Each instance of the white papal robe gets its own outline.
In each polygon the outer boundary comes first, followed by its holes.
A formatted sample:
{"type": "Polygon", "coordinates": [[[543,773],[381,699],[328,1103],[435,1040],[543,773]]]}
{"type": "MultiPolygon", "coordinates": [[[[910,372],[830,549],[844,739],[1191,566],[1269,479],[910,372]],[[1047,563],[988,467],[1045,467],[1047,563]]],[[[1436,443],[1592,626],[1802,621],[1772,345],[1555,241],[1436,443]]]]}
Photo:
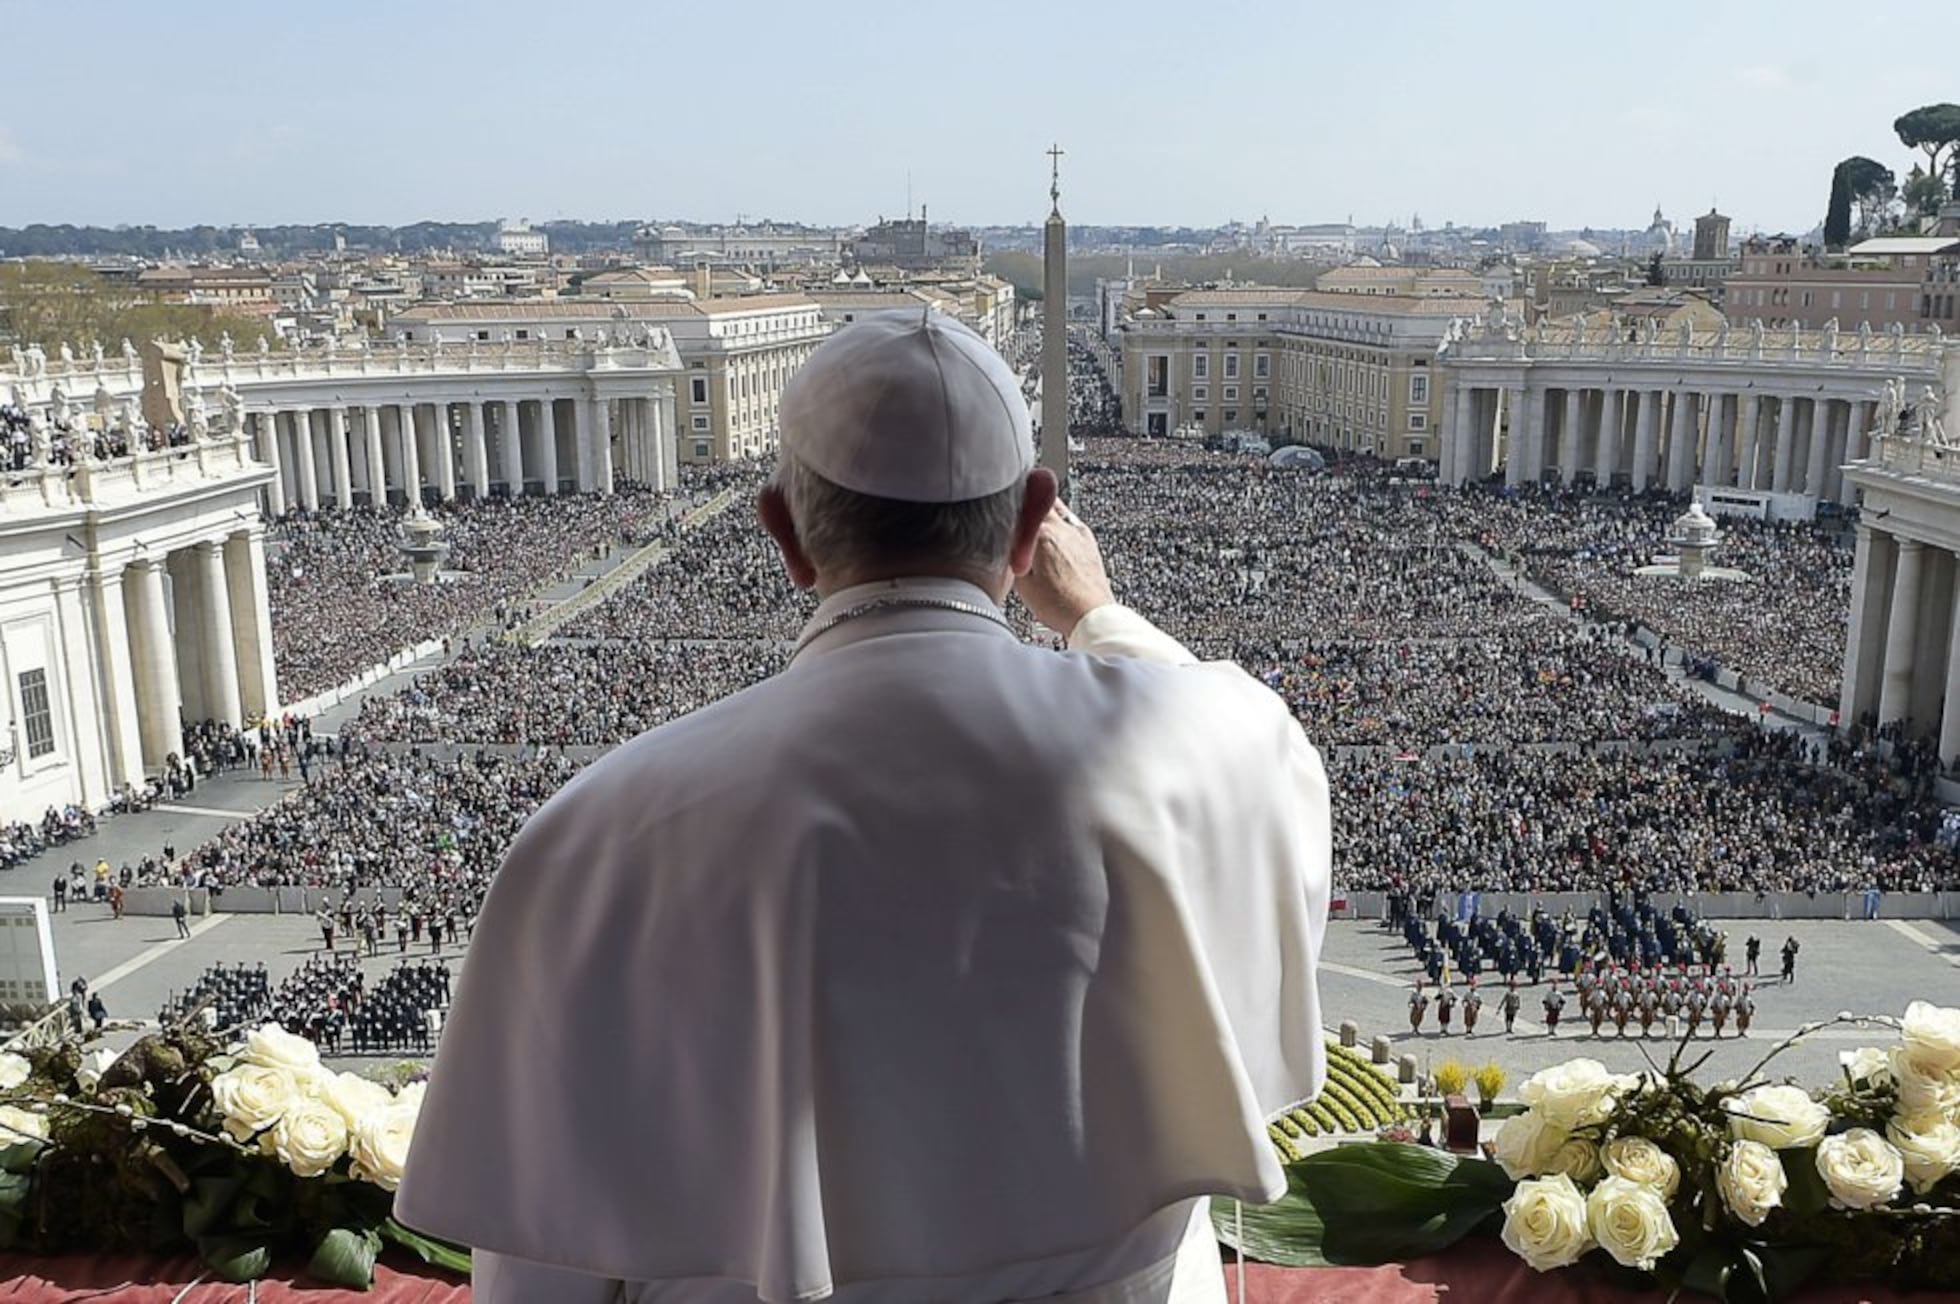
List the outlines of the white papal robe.
{"type": "MultiPolygon", "coordinates": [[[[1110,605],[1085,616],[1064,654],[1021,644],[1005,627],[972,612],[911,607],[876,610],[816,633],[783,674],[632,740],[586,770],[526,823],[484,906],[422,1110],[396,1212],[407,1224],[479,1249],[479,1299],[675,1301],[696,1304],[833,1299],[849,1304],[978,1304],[1057,1297],[1078,1304],[1221,1298],[1222,1284],[1201,1197],[1274,1198],[1286,1188],[1265,1124],[1318,1091],[1326,1071],[1315,976],[1330,888],[1329,800],[1321,759],[1275,694],[1229,663],[1202,663],[1131,610],[1110,605]]],[[[810,627],[875,597],[928,598],[995,610],[980,589],[951,580],[904,580],[850,589],[823,602],[810,627]]]]}

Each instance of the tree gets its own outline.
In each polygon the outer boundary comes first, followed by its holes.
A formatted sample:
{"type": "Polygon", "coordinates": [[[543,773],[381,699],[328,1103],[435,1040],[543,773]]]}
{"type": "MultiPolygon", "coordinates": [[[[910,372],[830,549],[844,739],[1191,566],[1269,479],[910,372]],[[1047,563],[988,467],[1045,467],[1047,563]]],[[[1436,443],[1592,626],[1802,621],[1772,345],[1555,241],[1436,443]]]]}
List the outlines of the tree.
{"type": "Polygon", "coordinates": [[[1851,227],[1852,190],[1848,177],[1846,163],[1841,162],[1833,171],[1827,209],[1823,225],[1823,238],[1826,249],[1841,249],[1848,243],[1851,227]]]}
{"type": "Polygon", "coordinates": [[[1666,282],[1662,253],[1657,250],[1652,254],[1647,268],[1645,284],[1650,287],[1658,287],[1665,286],[1666,282]]]}
{"type": "Polygon", "coordinates": [[[1868,233],[1882,224],[1887,209],[1897,195],[1897,181],[1893,171],[1877,161],[1864,156],[1850,156],[1839,163],[1837,171],[1843,174],[1851,199],[1857,210],[1856,230],[1868,233]]]}
{"type": "Polygon", "coordinates": [[[1919,107],[1895,119],[1894,128],[1901,142],[1908,147],[1922,150],[1927,156],[1926,174],[1939,184],[1943,171],[1941,155],[1949,149],[1960,146],[1960,104],[1942,103],[1919,107]]]}
{"type": "Polygon", "coordinates": [[[1902,194],[1908,213],[1920,216],[1934,216],[1946,198],[1946,188],[1941,179],[1916,165],[1908,175],[1902,194]]]}

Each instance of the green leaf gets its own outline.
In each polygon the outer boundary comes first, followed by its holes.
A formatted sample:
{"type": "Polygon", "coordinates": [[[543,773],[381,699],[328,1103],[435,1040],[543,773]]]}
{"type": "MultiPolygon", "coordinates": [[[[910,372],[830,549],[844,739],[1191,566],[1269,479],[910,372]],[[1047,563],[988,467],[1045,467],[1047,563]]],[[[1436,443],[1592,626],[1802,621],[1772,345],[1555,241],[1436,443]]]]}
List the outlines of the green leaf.
{"type": "Polygon", "coordinates": [[[232,1216],[238,1203],[237,1197],[244,1186],[244,1179],[235,1172],[193,1178],[183,1206],[183,1231],[194,1239],[217,1233],[232,1226],[232,1216]]]}
{"type": "Polygon", "coordinates": [[[345,1228],[335,1228],[323,1236],[308,1265],[308,1274],[324,1282],[365,1292],[372,1284],[376,1260],[381,1244],[379,1236],[371,1232],[364,1233],[345,1228]]]}
{"type": "Polygon", "coordinates": [[[22,1235],[23,1224],[28,1211],[28,1201],[32,1184],[32,1176],[24,1173],[0,1173],[0,1249],[13,1249],[21,1247],[25,1239],[22,1235]]]}
{"type": "Polygon", "coordinates": [[[9,1139],[6,1144],[0,1146],[0,1171],[12,1174],[24,1174],[30,1170],[41,1151],[47,1143],[40,1140],[28,1138],[14,1138],[12,1133],[0,1133],[9,1139]]]}
{"type": "Polygon", "coordinates": [[[236,1284],[262,1279],[270,1269],[272,1258],[270,1243],[264,1239],[232,1236],[198,1237],[199,1256],[222,1279],[236,1284]]]}
{"type": "Polygon", "coordinates": [[[1681,1282],[1682,1288],[1725,1301],[1729,1300],[1729,1285],[1735,1274],[1737,1259],[1733,1247],[1717,1243],[1710,1243],[1704,1247],[1690,1260],[1682,1274],[1681,1282]]]}
{"type": "MultiPolygon", "coordinates": [[[[1494,1164],[1411,1145],[1374,1143],[1319,1153],[1288,1167],[1289,1191],[1272,1205],[1245,1208],[1242,1250],[1249,1255],[1285,1266],[1378,1263],[1435,1252],[1457,1241],[1491,1218],[1516,1185],[1494,1164]]],[[[1214,1222],[1227,1244],[1237,1244],[1229,1207],[1214,1201],[1214,1222]]]]}
{"type": "Polygon", "coordinates": [[[1799,1217],[1812,1217],[1822,1212],[1829,1206],[1829,1190],[1817,1166],[1817,1147],[1784,1149],[1778,1152],[1788,1181],[1782,1204],[1791,1213],[1799,1217]]]}
{"type": "Polygon", "coordinates": [[[1792,1298],[1830,1260],[1831,1252],[1822,1246],[1796,1246],[1751,1244],[1744,1247],[1745,1257],[1751,1261],[1753,1274],[1765,1300],[1778,1301],[1792,1298]]]}
{"type": "Polygon", "coordinates": [[[406,1227],[391,1216],[380,1225],[380,1233],[388,1240],[414,1253],[426,1263],[466,1276],[472,1273],[472,1260],[469,1250],[442,1241],[424,1236],[406,1227]]]}

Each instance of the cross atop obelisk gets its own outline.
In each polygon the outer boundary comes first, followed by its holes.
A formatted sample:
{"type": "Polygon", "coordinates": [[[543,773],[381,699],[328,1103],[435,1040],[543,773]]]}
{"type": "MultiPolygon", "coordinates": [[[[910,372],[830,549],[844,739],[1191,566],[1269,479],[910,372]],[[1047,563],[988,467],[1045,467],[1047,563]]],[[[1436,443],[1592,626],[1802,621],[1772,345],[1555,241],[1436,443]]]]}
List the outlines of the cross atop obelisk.
{"type": "Polygon", "coordinates": [[[1068,424],[1069,410],[1068,356],[1066,343],[1067,313],[1066,223],[1059,211],[1059,161],[1064,151],[1056,143],[1046,152],[1051,161],[1051,212],[1044,227],[1043,332],[1041,382],[1040,464],[1052,470],[1067,493],[1069,473],[1068,424]]]}

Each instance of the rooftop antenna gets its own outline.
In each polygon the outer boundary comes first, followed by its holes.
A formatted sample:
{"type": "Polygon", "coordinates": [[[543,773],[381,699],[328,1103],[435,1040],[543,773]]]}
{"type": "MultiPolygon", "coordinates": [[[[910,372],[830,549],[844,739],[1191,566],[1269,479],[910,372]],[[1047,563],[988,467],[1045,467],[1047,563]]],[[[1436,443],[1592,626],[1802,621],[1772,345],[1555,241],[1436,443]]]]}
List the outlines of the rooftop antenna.
{"type": "Polygon", "coordinates": [[[907,193],[906,213],[908,222],[913,217],[913,202],[912,175],[908,167],[906,179],[907,193]]]}

